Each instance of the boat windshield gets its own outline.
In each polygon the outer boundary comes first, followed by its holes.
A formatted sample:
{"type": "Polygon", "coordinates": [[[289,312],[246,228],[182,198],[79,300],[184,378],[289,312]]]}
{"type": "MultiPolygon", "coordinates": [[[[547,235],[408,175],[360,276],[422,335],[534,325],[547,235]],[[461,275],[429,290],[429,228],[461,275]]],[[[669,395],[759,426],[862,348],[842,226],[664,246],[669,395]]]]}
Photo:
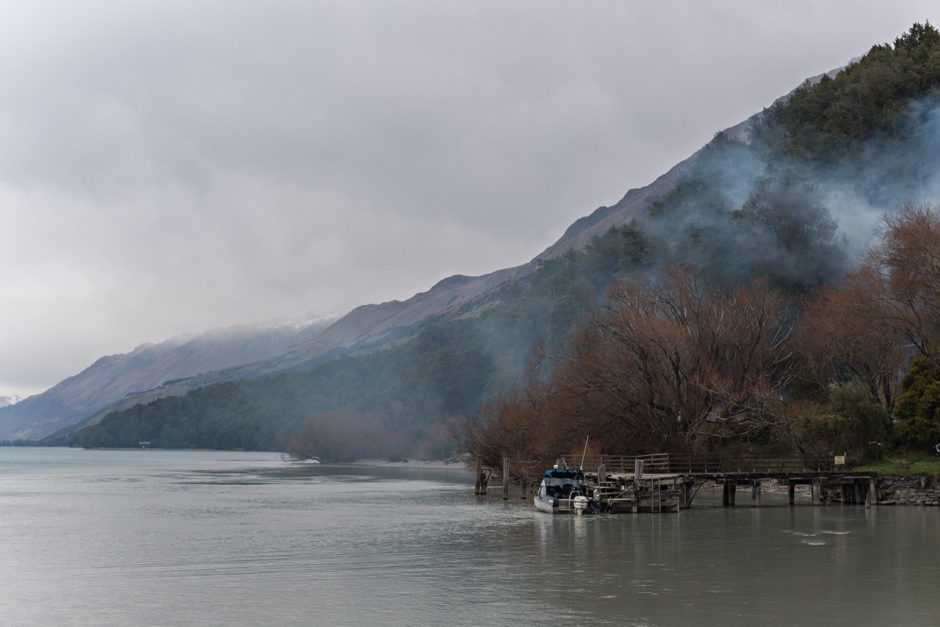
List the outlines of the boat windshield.
{"type": "Polygon", "coordinates": [[[538,494],[552,497],[567,498],[573,490],[581,491],[582,486],[580,481],[564,478],[550,478],[546,477],[542,482],[538,494]]]}

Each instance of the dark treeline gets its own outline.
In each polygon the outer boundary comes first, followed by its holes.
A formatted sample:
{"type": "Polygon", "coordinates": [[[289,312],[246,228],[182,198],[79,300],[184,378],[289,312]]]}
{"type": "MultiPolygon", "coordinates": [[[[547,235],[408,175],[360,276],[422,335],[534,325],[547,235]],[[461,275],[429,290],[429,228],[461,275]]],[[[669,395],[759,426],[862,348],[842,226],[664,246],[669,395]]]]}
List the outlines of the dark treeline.
{"type": "Polygon", "coordinates": [[[745,445],[809,450],[825,446],[863,448],[861,441],[912,443],[933,437],[919,421],[930,413],[898,388],[897,373],[912,351],[922,355],[910,368],[925,399],[936,369],[922,335],[901,341],[889,334],[881,352],[850,359],[809,347],[814,333],[828,341],[843,335],[848,346],[873,333],[863,319],[841,319],[840,302],[871,289],[856,272],[837,282],[860,263],[860,252],[869,246],[874,216],[935,188],[939,149],[926,129],[934,120],[940,37],[932,26],[916,24],[892,45],[875,46],[865,57],[836,76],[805,86],[753,119],[746,137],[719,134],[695,159],[676,187],[651,204],[648,216],[598,237],[587,248],[543,261],[531,276],[509,283],[450,318],[441,319],[379,349],[364,350],[309,369],[261,379],[221,384],[113,414],[79,433],[72,444],[83,446],[134,446],[141,440],[157,446],[279,449],[286,444],[293,454],[339,460],[361,457],[442,456],[453,450],[452,425],[464,424],[464,444],[491,457],[503,450],[545,452],[591,433],[617,452],[653,448],[745,445]],[[850,239],[855,225],[860,226],[865,242],[850,239]],[[805,312],[813,310],[818,324],[808,324],[805,312]],[[866,414],[868,432],[856,420],[866,414]],[[887,414],[904,423],[891,426],[887,414]]]}

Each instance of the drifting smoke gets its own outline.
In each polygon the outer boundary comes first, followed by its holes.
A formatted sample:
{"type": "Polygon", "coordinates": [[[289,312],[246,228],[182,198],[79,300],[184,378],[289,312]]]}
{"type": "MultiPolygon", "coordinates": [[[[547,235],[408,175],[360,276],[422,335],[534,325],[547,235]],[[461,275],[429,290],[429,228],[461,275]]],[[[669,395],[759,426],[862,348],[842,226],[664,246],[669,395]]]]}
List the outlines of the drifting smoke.
{"type": "MultiPolygon", "coordinates": [[[[782,156],[760,139],[739,141],[720,133],[696,157],[690,172],[670,191],[651,205],[649,216],[636,224],[654,244],[653,268],[672,262],[693,266],[707,279],[728,287],[759,273],[781,284],[802,289],[841,276],[858,263],[877,238],[885,215],[910,202],[934,202],[940,195],[940,96],[932,95],[913,102],[905,113],[898,132],[870,139],[831,161],[811,161],[782,156]]],[[[752,128],[760,122],[760,114],[751,120],[752,128]]]]}

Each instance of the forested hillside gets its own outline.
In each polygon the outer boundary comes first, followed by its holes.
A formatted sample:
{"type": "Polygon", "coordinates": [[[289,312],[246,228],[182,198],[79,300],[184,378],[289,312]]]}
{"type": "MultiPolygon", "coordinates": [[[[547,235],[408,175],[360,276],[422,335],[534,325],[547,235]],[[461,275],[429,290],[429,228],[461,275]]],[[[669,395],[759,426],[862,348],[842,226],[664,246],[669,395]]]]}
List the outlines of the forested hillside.
{"type": "Polygon", "coordinates": [[[835,77],[804,85],[754,120],[746,144],[718,136],[673,190],[652,204],[642,230],[653,243],[655,273],[617,284],[608,292],[603,306],[568,348],[569,357],[546,378],[535,378],[489,403],[477,418],[463,423],[462,446],[495,465],[504,454],[545,462],[587,436],[613,451],[688,451],[742,449],[779,453],[847,452],[856,459],[875,458],[892,449],[929,452],[940,437],[940,416],[934,394],[939,385],[936,348],[940,340],[940,218],[935,203],[916,202],[937,193],[936,87],[940,78],[940,34],[930,25],[916,25],[892,45],[879,46],[835,77]],[[871,208],[880,208],[879,235],[861,255],[854,251],[850,237],[855,222],[870,223],[871,208]]]}
{"type": "MultiPolygon", "coordinates": [[[[836,442],[852,429],[832,426],[830,437],[804,429],[791,420],[809,400],[818,416],[861,399],[890,413],[895,405],[884,398],[884,382],[872,383],[830,355],[830,371],[817,365],[827,359],[793,343],[801,309],[824,301],[806,301],[820,286],[856,270],[870,246],[881,215],[937,192],[936,86],[940,80],[940,36],[930,25],[915,25],[892,45],[880,45],[836,76],[804,85],[753,119],[743,140],[720,133],[688,163],[669,191],[647,203],[647,215],[595,238],[586,248],[544,260],[532,274],[499,286],[397,342],[307,369],[257,380],[220,384],[114,414],[77,434],[75,446],[134,446],[141,440],[155,445],[280,449],[287,440],[293,453],[341,460],[362,456],[443,455],[451,448],[447,425],[461,425],[464,446],[491,458],[509,450],[542,455],[590,432],[617,452],[641,446],[694,448],[737,444],[804,448],[836,442]],[[570,423],[573,433],[547,427],[570,423]],[[784,398],[805,403],[779,405],[784,398]]],[[[887,381],[890,399],[895,399],[898,381],[887,381]]],[[[902,336],[887,334],[896,349],[902,336]]]]}

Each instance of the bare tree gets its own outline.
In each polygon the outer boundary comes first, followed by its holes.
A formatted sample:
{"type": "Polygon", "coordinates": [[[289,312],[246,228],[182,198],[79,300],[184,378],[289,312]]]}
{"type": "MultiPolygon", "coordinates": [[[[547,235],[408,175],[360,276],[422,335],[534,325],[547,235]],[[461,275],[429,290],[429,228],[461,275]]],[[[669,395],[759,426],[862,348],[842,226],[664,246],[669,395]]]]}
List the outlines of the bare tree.
{"type": "Polygon", "coordinates": [[[898,332],[925,357],[940,366],[940,354],[934,349],[940,340],[940,216],[930,206],[907,203],[898,213],[886,217],[881,244],[870,252],[861,271],[872,284],[882,283],[884,287],[880,294],[882,308],[880,315],[884,323],[898,332]]]}
{"type": "Polygon", "coordinates": [[[848,276],[837,284],[822,286],[807,300],[801,313],[796,344],[807,368],[822,385],[833,383],[847,383],[847,378],[851,377],[865,387],[872,401],[880,404],[890,413],[896,404],[901,372],[906,364],[905,338],[902,330],[892,323],[895,318],[896,309],[890,302],[885,283],[877,273],[863,269],[848,276]]]}

